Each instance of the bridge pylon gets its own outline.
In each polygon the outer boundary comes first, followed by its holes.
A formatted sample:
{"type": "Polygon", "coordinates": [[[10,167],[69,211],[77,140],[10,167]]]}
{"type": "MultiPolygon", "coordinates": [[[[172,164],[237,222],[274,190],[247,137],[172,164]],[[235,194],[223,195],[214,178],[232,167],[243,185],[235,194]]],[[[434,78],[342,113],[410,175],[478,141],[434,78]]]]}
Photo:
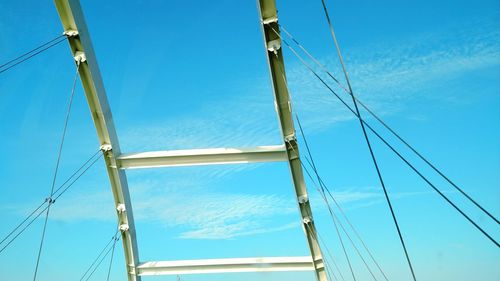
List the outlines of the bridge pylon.
{"type": "Polygon", "coordinates": [[[267,59],[272,83],[276,109],[284,144],[276,146],[265,146],[245,148],[221,148],[131,153],[121,153],[110,108],[89,33],[80,4],[78,0],[55,0],[55,4],[76,63],[80,63],[79,73],[104,157],[113,195],[121,233],[125,257],[127,275],[129,281],[140,281],[142,276],[153,275],[205,274],[210,273],[279,271],[314,271],[318,281],[327,281],[325,266],[318,239],[302,169],[292,114],[292,108],[287,86],[275,0],[258,0],[262,28],[267,59]],[[136,238],[132,208],[125,170],[135,168],[151,168],[177,166],[270,162],[288,162],[289,169],[294,187],[302,225],[310,251],[310,256],[288,257],[270,257],[161,261],[140,261],[136,238]]]}

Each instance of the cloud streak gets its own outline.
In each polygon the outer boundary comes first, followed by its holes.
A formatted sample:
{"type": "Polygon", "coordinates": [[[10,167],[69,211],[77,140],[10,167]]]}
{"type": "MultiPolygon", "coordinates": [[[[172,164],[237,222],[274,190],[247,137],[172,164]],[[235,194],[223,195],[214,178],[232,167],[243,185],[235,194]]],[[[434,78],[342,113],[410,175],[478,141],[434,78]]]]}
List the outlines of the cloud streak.
{"type": "MultiPolygon", "coordinates": [[[[402,42],[384,43],[368,48],[345,50],[349,54],[346,59],[354,89],[359,98],[382,116],[397,114],[416,98],[449,101],[452,96],[445,92],[436,93],[435,89],[447,81],[474,71],[500,65],[500,33],[492,27],[479,31],[473,29],[451,34],[439,33],[421,35],[402,42]]],[[[177,116],[173,119],[167,119],[150,124],[142,124],[138,127],[128,127],[122,138],[124,147],[132,151],[209,147],[270,145],[281,142],[267,73],[254,78],[252,85],[246,80],[235,84],[233,99],[210,101],[199,113],[181,117],[177,116]]],[[[310,133],[317,133],[330,128],[337,123],[351,120],[355,117],[343,107],[314,76],[292,56],[287,62],[287,77],[294,108],[301,115],[304,125],[310,133]]],[[[336,57],[332,55],[317,59],[328,66],[337,77],[342,80],[336,57]]],[[[322,74],[344,99],[348,97],[333,81],[322,74]]]]}
{"type": "MultiPolygon", "coordinates": [[[[206,187],[196,187],[188,184],[176,189],[169,188],[165,181],[152,180],[139,184],[135,184],[132,193],[134,217],[137,223],[141,224],[145,223],[162,226],[172,237],[180,239],[230,239],[246,236],[285,231],[289,229],[300,227],[298,209],[293,196],[286,196],[279,194],[255,194],[216,192],[212,192],[206,187]]],[[[50,219],[68,223],[79,223],[85,221],[98,221],[115,222],[114,203],[109,192],[98,192],[86,193],[80,192],[75,194],[70,194],[65,198],[61,198],[51,210],[50,219]]],[[[345,211],[356,209],[365,208],[384,203],[383,195],[373,187],[347,188],[333,192],[333,195],[345,211]]],[[[327,209],[323,200],[318,193],[310,190],[311,202],[316,214],[327,214],[327,209]]],[[[393,200],[426,195],[431,192],[408,192],[391,194],[393,200]]],[[[4,210],[24,216],[29,207],[25,206],[2,206],[4,210]]],[[[336,213],[337,208],[330,202],[336,213]]]]}
{"type": "MultiPolygon", "coordinates": [[[[159,224],[174,232],[174,236],[181,239],[229,239],[242,236],[282,231],[296,226],[297,215],[296,202],[279,194],[254,194],[214,191],[209,188],[223,178],[231,177],[246,169],[259,166],[232,165],[229,169],[206,169],[191,175],[181,174],[164,180],[160,177],[149,175],[131,180],[135,216],[138,221],[159,224]],[[275,225],[279,218],[281,224],[275,225]]],[[[500,65],[500,33],[496,31],[485,31],[480,34],[474,33],[454,34],[454,38],[446,37],[441,34],[427,35],[409,42],[390,45],[371,46],[370,53],[363,50],[350,50],[351,54],[370,54],[347,56],[347,62],[357,95],[382,116],[397,114],[406,104],[416,98],[449,99],[446,93],[437,97],[431,89],[444,79],[450,79],[474,71],[500,65]],[[423,46],[421,41],[433,41],[433,47],[423,46]]],[[[239,85],[247,92],[238,92],[234,99],[210,101],[197,115],[188,115],[164,120],[144,126],[127,128],[122,137],[122,145],[127,152],[138,151],[210,147],[267,145],[281,143],[278,126],[273,107],[271,93],[264,95],[262,91],[269,91],[267,74],[262,76],[258,85],[239,85]]],[[[342,107],[308,71],[296,63],[288,63],[288,80],[295,108],[301,115],[301,119],[309,134],[314,134],[330,128],[339,122],[353,120],[353,116],[342,107]]],[[[112,198],[108,192],[102,192],[80,194],[62,199],[54,206],[51,219],[63,221],[100,220],[115,221],[112,198]]],[[[383,202],[382,194],[371,188],[344,188],[334,193],[339,203],[347,209],[365,208],[383,202]]],[[[425,193],[393,193],[394,199],[425,195],[425,193]]],[[[2,209],[24,214],[25,206],[3,206],[2,209]]],[[[315,192],[311,199],[313,206],[325,206],[320,196],[315,192]]],[[[336,65],[336,57],[319,58],[328,66],[336,65]]],[[[316,207],[320,213],[326,208],[316,207]]]]}

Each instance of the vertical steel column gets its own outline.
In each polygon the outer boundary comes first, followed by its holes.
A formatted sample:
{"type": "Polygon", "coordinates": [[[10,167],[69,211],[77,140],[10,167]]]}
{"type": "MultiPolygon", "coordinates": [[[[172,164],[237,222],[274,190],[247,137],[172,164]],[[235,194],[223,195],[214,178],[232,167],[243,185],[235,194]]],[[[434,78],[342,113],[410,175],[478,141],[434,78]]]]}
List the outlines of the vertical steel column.
{"type": "Polygon", "coordinates": [[[107,170],[114,198],[125,255],[126,267],[129,281],[140,281],[140,277],[136,275],[136,268],[139,263],[138,253],[132,209],[125,172],[117,168],[116,159],[120,152],[118,140],[113,122],[111,113],[102,79],[82,10],[78,0],[55,0],[55,5],[59,14],[65,33],[68,37],[72,53],[76,61],[80,62],[79,73],[97,133],[101,147],[103,151],[107,170]]]}
{"type": "Polygon", "coordinates": [[[287,87],[284,63],[282,54],[281,41],[278,35],[279,31],[278,21],[275,0],[260,0],[258,1],[266,51],[275,99],[276,107],[282,133],[287,150],[289,166],[296,194],[304,231],[306,236],[313,261],[317,279],[319,281],[327,281],[324,263],[318,240],[310,206],[299,155],[292,115],[291,103],[287,87]]]}

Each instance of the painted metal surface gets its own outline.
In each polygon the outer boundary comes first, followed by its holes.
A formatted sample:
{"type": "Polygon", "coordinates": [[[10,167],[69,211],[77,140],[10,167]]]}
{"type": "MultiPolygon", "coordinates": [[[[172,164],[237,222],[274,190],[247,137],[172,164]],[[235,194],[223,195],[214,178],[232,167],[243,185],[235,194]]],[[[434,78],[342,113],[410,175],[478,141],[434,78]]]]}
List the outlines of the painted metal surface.
{"type": "Polygon", "coordinates": [[[54,0],[69,42],[74,59],[80,63],[79,73],[104,156],[117,211],[125,254],[128,281],[140,281],[140,275],[157,275],[235,272],[315,270],[318,281],[327,280],[322,256],[317,238],[303,175],[293,123],[290,98],[288,92],[279,36],[275,32],[279,32],[275,2],[274,0],[258,0],[266,50],[274,93],[277,113],[283,138],[285,144],[280,146],[269,146],[253,148],[225,148],[152,152],[121,154],[118,141],[98,64],[80,5],[78,0],[54,0]],[[193,165],[201,165],[262,162],[288,161],[304,230],[311,253],[309,257],[244,258],[180,261],[163,261],[139,263],[132,208],[124,169],[193,165]]]}
{"type": "Polygon", "coordinates": [[[117,214],[121,232],[123,246],[125,253],[126,268],[129,281],[140,281],[140,277],[136,276],[135,269],[139,261],[132,208],[128,188],[125,172],[117,168],[116,163],[117,156],[120,155],[120,148],[105,90],[97,61],[81,7],[78,0],[55,0],[55,5],[59,14],[64,30],[67,35],[73,57],[80,62],[79,73],[91,114],[97,133],[100,145],[103,152],[107,170],[117,210],[117,214]]]}
{"type": "Polygon", "coordinates": [[[117,159],[118,167],[122,169],[147,168],[182,166],[207,165],[224,164],[256,163],[263,162],[276,162],[287,161],[287,156],[285,146],[279,145],[277,146],[263,146],[251,148],[222,148],[200,149],[185,150],[163,151],[135,153],[129,153],[120,155],[117,159]]]}
{"type": "Polygon", "coordinates": [[[287,151],[290,170],[300,212],[303,228],[307,239],[318,281],[326,281],[327,279],[323,258],[318,240],[303,174],[297,141],[293,122],[291,101],[289,96],[286,78],[284,62],[282,52],[277,13],[275,0],[258,0],[265,46],[273,88],[275,99],[275,103],[283,138],[287,151]]]}
{"type": "Polygon", "coordinates": [[[313,270],[313,262],[309,255],[304,257],[270,257],[248,258],[211,259],[199,260],[189,260],[167,261],[149,262],[140,264],[137,269],[139,275],[166,275],[189,274],[225,273],[246,272],[260,272],[283,271],[309,271],[313,270]]]}

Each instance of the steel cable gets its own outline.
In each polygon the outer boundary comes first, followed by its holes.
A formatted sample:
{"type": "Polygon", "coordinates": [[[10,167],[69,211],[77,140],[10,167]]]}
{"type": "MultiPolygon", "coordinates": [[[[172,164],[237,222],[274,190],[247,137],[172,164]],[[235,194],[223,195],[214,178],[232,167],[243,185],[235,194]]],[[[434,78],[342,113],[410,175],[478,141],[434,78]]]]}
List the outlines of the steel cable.
{"type": "MultiPolygon", "coordinates": [[[[393,135],[400,141],[409,149],[419,158],[444,179],[450,184],[459,192],[464,196],[472,203],[493,220],[498,224],[500,224],[499,220],[488,211],[446,175],[419,152],[406,140],[400,135],[381,118],[356,96],[354,96],[355,100],[373,117],[384,127],[393,135]]],[[[339,87],[343,89],[349,95],[349,90],[328,70],[326,66],[317,60],[301,43],[296,40],[290,32],[288,32],[286,28],[281,25],[278,25],[281,29],[313,62],[317,65],[333,80],[337,83],[339,87]]],[[[286,46],[289,48],[294,48],[289,45],[286,46]]]]}
{"type": "Polygon", "coordinates": [[[61,35],[57,37],[21,55],[5,63],[0,66],[0,73],[2,73],[27,60],[53,47],[66,40],[66,35],[61,35]],[[63,37],[65,37],[64,38],[58,41],[57,40],[61,38],[63,37]]]}
{"type": "MultiPolygon", "coordinates": [[[[352,113],[357,117],[355,118],[361,119],[364,125],[373,133],[390,149],[408,166],[434,190],[454,208],[465,218],[471,223],[484,235],[498,247],[500,246],[497,242],[476,223],[469,217],[459,208],[435,186],[412,165],[409,162],[406,158],[405,158],[377,132],[366,121],[356,114],[356,113],[325,81],[320,77],[318,73],[312,69],[310,65],[305,62],[301,56],[293,49],[291,49],[294,54],[299,60],[334,96],[352,113]]],[[[283,40],[284,43],[289,46],[287,41],[283,40]]]]}

